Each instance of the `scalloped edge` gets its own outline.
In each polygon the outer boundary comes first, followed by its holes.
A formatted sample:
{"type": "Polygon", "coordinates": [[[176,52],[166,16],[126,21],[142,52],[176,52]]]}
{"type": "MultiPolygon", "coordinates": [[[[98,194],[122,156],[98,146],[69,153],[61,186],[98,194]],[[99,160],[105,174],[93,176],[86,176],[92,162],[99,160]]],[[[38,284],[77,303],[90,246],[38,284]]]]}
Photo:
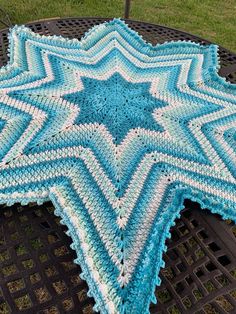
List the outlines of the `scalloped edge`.
{"type": "MultiPolygon", "coordinates": [[[[150,284],[151,287],[149,296],[143,304],[145,308],[143,308],[141,313],[150,313],[149,309],[151,303],[157,304],[157,300],[155,294],[155,290],[156,286],[160,286],[161,282],[160,274],[160,270],[165,267],[165,263],[163,259],[163,254],[167,251],[166,240],[171,238],[170,229],[176,225],[176,220],[181,218],[180,212],[185,208],[183,204],[184,200],[188,199],[199,204],[202,210],[207,208],[212,214],[216,214],[220,215],[221,219],[224,220],[231,219],[236,225],[236,215],[231,214],[227,215],[222,209],[223,205],[219,201],[212,206],[211,197],[206,197],[206,195],[199,191],[197,191],[189,186],[186,187],[174,188],[175,192],[172,202],[166,207],[167,209],[168,213],[163,213],[163,218],[166,222],[166,224],[163,223],[165,232],[161,235],[161,240],[158,244],[161,249],[160,251],[159,249],[160,255],[155,253],[156,261],[159,257],[159,263],[155,262],[154,266],[155,272],[153,279],[150,284]],[[173,216],[169,217],[169,211],[173,212],[173,216]]],[[[154,254],[150,253],[155,250],[154,249],[155,238],[158,230],[152,233],[147,249],[152,245],[152,249],[146,258],[150,261],[150,256],[154,254]]],[[[147,264],[142,269],[149,268],[151,263],[147,264]]],[[[154,252],[157,253],[157,250],[154,252]]]]}
{"type": "Polygon", "coordinates": [[[207,73],[210,80],[214,81],[227,90],[231,88],[231,91],[236,92],[236,84],[226,81],[226,78],[220,76],[219,73],[220,65],[219,46],[215,44],[203,45],[190,40],[165,41],[164,43],[153,45],[142,38],[144,37],[131,28],[125,21],[115,17],[113,20],[103,22],[90,28],[81,39],[71,39],[56,35],[41,35],[32,31],[31,29],[23,25],[16,25],[11,28],[8,34],[9,45],[8,46],[8,54],[9,59],[6,65],[0,68],[0,74],[6,74],[6,72],[10,72],[19,68],[14,60],[15,59],[14,42],[14,36],[19,36],[23,33],[35,39],[44,40],[45,43],[51,45],[52,41],[56,44],[59,43],[66,45],[67,48],[75,48],[84,50],[83,46],[89,42],[94,36],[105,28],[111,25],[117,25],[130,35],[136,41],[135,45],[137,50],[142,51],[147,54],[150,52],[151,54],[160,52],[165,49],[173,49],[177,47],[182,47],[186,46],[200,49],[203,51],[207,51],[208,56],[206,56],[208,62],[211,61],[211,63],[204,72],[207,73]]]}

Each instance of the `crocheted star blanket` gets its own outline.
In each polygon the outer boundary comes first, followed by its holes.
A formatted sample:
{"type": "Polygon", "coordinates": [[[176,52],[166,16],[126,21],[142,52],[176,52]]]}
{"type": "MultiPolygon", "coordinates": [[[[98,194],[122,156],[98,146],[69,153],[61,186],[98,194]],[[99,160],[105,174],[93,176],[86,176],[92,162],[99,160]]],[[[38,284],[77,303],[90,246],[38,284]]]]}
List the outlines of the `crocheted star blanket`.
{"type": "Polygon", "coordinates": [[[161,256],[166,249],[165,241],[170,235],[169,231],[183,206],[184,199],[189,198],[225,218],[236,220],[236,132],[236,87],[217,75],[219,64],[216,45],[203,46],[190,42],[172,42],[154,46],[146,42],[123,22],[116,19],[93,28],[79,41],[53,36],[39,36],[23,26],[14,26],[9,35],[10,44],[9,51],[10,61],[0,72],[0,202],[5,204],[52,201],[57,215],[61,217],[73,241],[72,247],[77,253],[76,261],[82,268],[81,277],[87,281],[89,288],[88,296],[93,296],[96,302],[94,309],[103,313],[148,313],[150,303],[155,302],[154,287],[161,284],[158,274],[164,263],[161,256]]]}

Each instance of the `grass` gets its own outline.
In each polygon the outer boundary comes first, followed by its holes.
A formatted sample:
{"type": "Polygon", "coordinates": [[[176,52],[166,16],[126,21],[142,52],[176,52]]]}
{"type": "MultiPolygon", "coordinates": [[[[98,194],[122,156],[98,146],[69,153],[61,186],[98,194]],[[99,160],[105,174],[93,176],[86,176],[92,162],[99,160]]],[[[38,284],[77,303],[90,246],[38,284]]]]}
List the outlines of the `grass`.
{"type": "MultiPolygon", "coordinates": [[[[130,18],[132,19],[161,24],[171,27],[177,28],[203,37],[236,52],[235,30],[236,26],[235,12],[236,8],[236,0],[230,0],[226,1],[218,0],[187,0],[183,2],[182,0],[160,0],[156,1],[152,0],[131,0],[131,7],[130,18]]],[[[56,17],[89,16],[116,17],[123,17],[123,12],[124,0],[0,0],[0,6],[9,13],[13,23],[25,23],[34,20],[56,17]]]]}
{"type": "Polygon", "coordinates": [[[10,293],[14,293],[24,288],[25,286],[24,280],[21,278],[19,279],[18,279],[14,281],[8,282],[7,284],[8,290],[9,288],[10,293]]]}
{"type": "Polygon", "coordinates": [[[158,300],[160,303],[164,303],[168,302],[172,299],[170,294],[168,290],[166,289],[156,292],[156,297],[157,295],[158,300]]]}

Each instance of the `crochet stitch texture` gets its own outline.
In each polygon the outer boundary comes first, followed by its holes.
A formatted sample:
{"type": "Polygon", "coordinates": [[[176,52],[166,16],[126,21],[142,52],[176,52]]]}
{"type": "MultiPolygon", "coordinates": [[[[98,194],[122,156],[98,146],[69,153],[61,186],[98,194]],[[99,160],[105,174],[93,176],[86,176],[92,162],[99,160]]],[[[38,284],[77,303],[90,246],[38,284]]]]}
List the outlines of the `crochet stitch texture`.
{"type": "Polygon", "coordinates": [[[73,242],[72,247],[77,253],[76,263],[80,264],[82,271],[81,277],[87,281],[89,288],[88,294],[94,298],[96,302],[94,309],[103,313],[148,313],[150,302],[155,302],[154,287],[160,284],[159,271],[164,265],[162,254],[166,250],[165,241],[170,235],[169,230],[183,206],[183,199],[189,198],[225,218],[236,220],[236,144],[235,126],[236,120],[236,88],[217,75],[219,65],[216,45],[203,46],[190,42],[174,42],[153,46],[147,43],[118,18],[95,27],[89,31],[81,41],[52,36],[48,37],[37,35],[24,26],[15,26],[9,34],[10,45],[8,65],[0,70],[0,202],[6,204],[52,201],[57,215],[62,218],[62,223],[67,225],[73,242]]]}

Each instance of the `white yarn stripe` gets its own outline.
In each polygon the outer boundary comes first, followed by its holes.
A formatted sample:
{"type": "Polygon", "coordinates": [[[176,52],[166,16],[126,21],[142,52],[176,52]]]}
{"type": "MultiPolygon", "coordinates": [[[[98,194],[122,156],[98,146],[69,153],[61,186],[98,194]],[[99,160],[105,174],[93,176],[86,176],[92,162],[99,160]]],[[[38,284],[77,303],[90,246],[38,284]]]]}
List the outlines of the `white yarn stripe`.
{"type": "Polygon", "coordinates": [[[34,108],[28,104],[18,100],[17,101],[6,95],[4,96],[0,96],[0,101],[7,106],[19,109],[22,111],[32,115],[32,119],[27,127],[25,131],[18,140],[8,152],[4,157],[2,160],[3,163],[7,162],[11,158],[16,156],[22,152],[24,148],[30,141],[34,136],[42,127],[46,118],[46,113],[41,110],[37,109],[39,108],[34,108]]]}
{"type": "MultiPolygon", "coordinates": [[[[86,166],[95,180],[102,192],[113,208],[117,208],[117,204],[124,208],[125,216],[124,215],[122,226],[124,226],[130,215],[148,174],[153,164],[160,162],[165,162],[185,170],[205,175],[206,172],[216,178],[220,179],[224,179],[224,172],[214,167],[188,161],[165,154],[154,152],[154,158],[151,157],[151,154],[147,154],[140,163],[131,179],[128,187],[124,195],[120,200],[118,204],[115,194],[115,187],[106,175],[93,154],[90,149],[79,146],[71,147],[44,152],[27,156],[18,157],[11,165],[4,165],[0,168],[5,169],[11,167],[11,169],[20,167],[34,165],[36,159],[39,164],[44,160],[50,161],[68,157],[75,157],[80,158],[85,161],[86,166]],[[96,167],[96,174],[92,171],[96,167]],[[155,157],[156,162],[153,161],[155,157]]],[[[222,191],[218,191],[219,195],[227,199],[230,199],[222,191]]],[[[235,178],[230,179],[226,176],[227,181],[231,183],[235,183],[235,178]]],[[[1,182],[0,187],[4,185],[6,187],[12,184],[11,183],[1,182]]],[[[29,175],[29,182],[32,178],[29,175]]]]}
{"type": "MultiPolygon", "coordinates": [[[[165,190],[168,186],[167,181],[167,177],[162,177],[156,186],[156,190],[153,195],[153,197],[147,206],[149,208],[147,212],[144,208],[144,213],[143,218],[140,222],[140,226],[137,233],[135,238],[133,240],[132,250],[128,252],[127,257],[126,264],[127,262],[126,271],[126,284],[128,284],[138,260],[140,255],[140,252],[143,247],[143,245],[146,240],[151,227],[155,216],[157,213],[159,204],[161,203],[165,190]]],[[[233,192],[229,193],[227,190],[227,193],[216,189],[216,188],[206,184],[202,183],[195,178],[193,179],[187,175],[183,175],[175,172],[171,172],[168,177],[171,178],[171,182],[179,181],[184,183],[194,188],[196,188],[216,196],[224,198],[230,200],[234,202],[236,201],[236,197],[233,192]]]]}
{"type": "Polygon", "coordinates": [[[93,252],[93,248],[86,242],[86,234],[85,230],[81,227],[83,223],[75,213],[75,210],[68,200],[68,198],[64,198],[63,192],[60,192],[59,188],[53,187],[51,191],[56,197],[58,202],[63,209],[65,213],[69,218],[74,227],[81,242],[81,248],[83,252],[83,256],[86,262],[86,265],[88,265],[90,270],[90,274],[100,291],[103,296],[109,311],[112,314],[116,312],[116,306],[112,300],[109,296],[109,287],[104,281],[102,276],[100,276],[99,271],[96,266],[91,256],[88,252],[87,247],[89,247],[93,252]]]}

